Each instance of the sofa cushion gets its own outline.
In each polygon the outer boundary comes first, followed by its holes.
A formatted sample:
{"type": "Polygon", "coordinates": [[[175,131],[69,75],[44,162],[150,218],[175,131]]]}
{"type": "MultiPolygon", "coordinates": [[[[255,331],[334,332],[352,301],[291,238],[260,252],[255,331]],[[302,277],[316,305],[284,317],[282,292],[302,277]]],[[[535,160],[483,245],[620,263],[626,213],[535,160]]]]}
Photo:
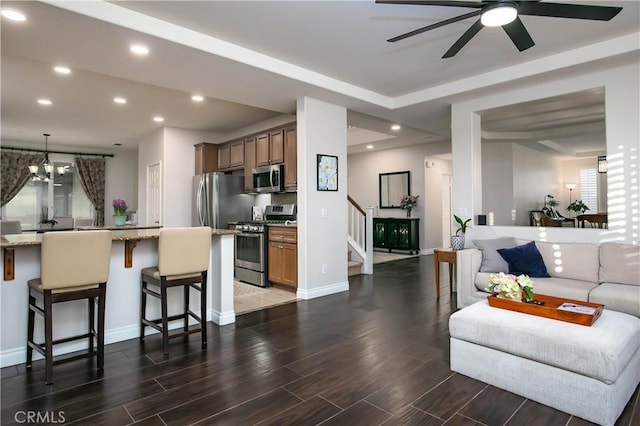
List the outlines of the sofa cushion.
{"type": "MultiPolygon", "coordinates": [[[[519,313],[504,309],[490,307],[486,301],[481,301],[451,314],[449,325],[449,332],[451,337],[497,350],[587,376],[608,384],[614,383],[639,349],[640,343],[640,319],[626,314],[605,309],[598,320],[590,327],[519,313]]],[[[491,365],[489,360],[486,368],[500,368],[500,365],[491,365]]]]}
{"type": "Polygon", "coordinates": [[[549,274],[554,277],[580,280],[598,283],[599,256],[598,245],[587,243],[556,243],[536,241],[536,245],[543,259],[549,274]]]}
{"type": "Polygon", "coordinates": [[[521,246],[507,249],[497,249],[498,253],[506,260],[509,266],[509,273],[516,275],[524,274],[533,277],[548,277],[549,275],[543,260],[534,242],[530,242],[521,246]]]}
{"type": "Polygon", "coordinates": [[[631,285],[640,286],[640,246],[636,245],[612,243],[604,243],[600,245],[600,265],[599,278],[600,282],[617,283],[631,285]]]}
{"type": "Polygon", "coordinates": [[[498,249],[511,248],[516,247],[516,240],[512,237],[502,237],[494,239],[478,240],[474,239],[472,243],[482,251],[482,261],[480,269],[480,272],[503,272],[507,273],[509,271],[507,262],[501,257],[497,251],[498,249]]]}
{"type": "MultiPolygon", "coordinates": [[[[566,279],[560,278],[550,277],[548,278],[532,278],[534,294],[541,294],[558,297],[562,297],[576,300],[589,301],[590,293],[599,285],[592,282],[566,279]]],[[[486,273],[478,272],[476,276],[474,284],[477,289],[488,293],[487,288],[489,285],[489,279],[490,273],[486,273]]]]}
{"type": "Polygon", "coordinates": [[[604,304],[605,308],[630,314],[640,318],[640,286],[636,285],[629,285],[614,283],[602,283],[593,289],[589,294],[589,302],[604,304]]]}

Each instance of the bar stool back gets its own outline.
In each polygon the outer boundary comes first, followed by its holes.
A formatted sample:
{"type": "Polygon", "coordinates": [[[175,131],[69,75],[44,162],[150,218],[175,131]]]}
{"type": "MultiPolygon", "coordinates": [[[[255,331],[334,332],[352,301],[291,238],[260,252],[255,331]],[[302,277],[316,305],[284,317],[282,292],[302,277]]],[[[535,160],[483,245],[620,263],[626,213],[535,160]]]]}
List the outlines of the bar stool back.
{"type": "Polygon", "coordinates": [[[141,317],[140,340],[143,341],[145,337],[145,327],[149,326],[161,332],[163,341],[163,355],[168,355],[169,351],[168,342],[169,338],[184,336],[192,333],[201,332],[202,348],[206,348],[207,343],[206,322],[206,292],[212,233],[210,227],[185,227],[183,228],[165,228],[160,231],[158,243],[158,266],[145,268],[141,272],[141,317]],[[182,313],[168,316],[167,288],[183,285],[184,293],[184,309],[182,313]],[[147,295],[159,298],[161,303],[161,318],[152,320],[146,319],[146,307],[147,295]],[[200,316],[189,309],[189,295],[190,287],[200,292],[200,316]],[[183,331],[169,335],[168,322],[183,319],[183,331]],[[190,316],[199,322],[199,328],[189,330],[188,324],[190,316]],[[149,285],[157,287],[159,291],[150,289],[149,285]]]}
{"type": "Polygon", "coordinates": [[[67,362],[75,359],[97,356],[97,368],[102,371],[104,364],[104,331],[106,284],[108,279],[111,254],[112,236],[110,231],[101,230],[84,232],[65,231],[45,233],[42,238],[41,249],[41,277],[28,281],[29,293],[27,352],[26,368],[31,369],[34,349],[45,357],[46,369],[46,384],[53,384],[53,345],[88,338],[88,350],[79,355],[56,360],[55,363],[67,362]],[[82,299],[87,299],[89,311],[88,333],[53,341],[52,304],[82,299]],[[41,344],[34,342],[34,331],[35,313],[41,314],[44,318],[45,343],[41,344]],[[98,305],[98,330],[94,326],[96,301],[98,305]],[[97,341],[97,351],[94,351],[94,337],[97,341]],[[37,305],[38,301],[42,302],[42,308],[37,305]]]}

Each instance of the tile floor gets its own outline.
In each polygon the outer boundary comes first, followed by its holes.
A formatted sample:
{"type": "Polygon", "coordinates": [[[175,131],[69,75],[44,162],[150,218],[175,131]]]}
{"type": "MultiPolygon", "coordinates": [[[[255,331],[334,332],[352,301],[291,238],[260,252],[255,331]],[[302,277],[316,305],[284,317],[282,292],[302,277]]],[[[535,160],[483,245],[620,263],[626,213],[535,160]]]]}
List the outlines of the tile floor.
{"type": "MultiPolygon", "coordinates": [[[[236,315],[239,315],[266,308],[296,301],[297,297],[295,292],[286,290],[276,287],[270,287],[264,288],[234,280],[234,308],[236,315]]],[[[411,256],[406,254],[382,252],[374,251],[374,264],[381,263],[418,256],[420,255],[411,256]]]]}

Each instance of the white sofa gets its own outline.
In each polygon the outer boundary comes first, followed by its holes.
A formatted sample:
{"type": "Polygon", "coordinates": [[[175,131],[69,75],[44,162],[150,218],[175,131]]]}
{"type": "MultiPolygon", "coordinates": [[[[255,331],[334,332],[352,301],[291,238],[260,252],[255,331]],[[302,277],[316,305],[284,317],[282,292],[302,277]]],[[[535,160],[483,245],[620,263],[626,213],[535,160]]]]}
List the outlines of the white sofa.
{"type": "MultiPolygon", "coordinates": [[[[535,243],[551,278],[533,278],[535,293],[605,304],[605,309],[617,311],[640,317],[640,245],[609,243],[596,244],[586,243],[559,243],[536,241],[535,243]]],[[[468,248],[457,252],[457,293],[458,309],[486,299],[490,272],[480,272],[483,256],[482,250],[475,248],[468,248]]],[[[529,241],[517,240],[518,246],[529,241]]]]}

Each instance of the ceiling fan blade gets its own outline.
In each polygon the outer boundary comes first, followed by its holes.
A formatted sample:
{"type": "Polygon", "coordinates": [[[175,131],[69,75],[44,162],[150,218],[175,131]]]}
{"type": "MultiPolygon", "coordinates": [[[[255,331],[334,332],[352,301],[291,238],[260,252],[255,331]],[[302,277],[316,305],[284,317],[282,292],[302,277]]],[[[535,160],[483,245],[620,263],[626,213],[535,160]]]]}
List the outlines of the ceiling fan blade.
{"type": "Polygon", "coordinates": [[[514,44],[521,52],[535,45],[529,33],[522,22],[518,16],[515,20],[508,24],[507,24],[502,27],[507,34],[511,39],[514,44]]]}
{"type": "Polygon", "coordinates": [[[415,5],[439,6],[460,7],[481,8],[482,4],[480,2],[468,1],[432,1],[410,0],[376,0],[375,3],[380,4],[392,4],[415,5]]]}
{"type": "Polygon", "coordinates": [[[450,24],[456,22],[472,17],[480,15],[482,11],[475,11],[467,14],[462,15],[439,22],[425,27],[420,28],[404,34],[397,36],[387,40],[389,42],[394,42],[405,39],[412,36],[450,24]]]}
{"type": "Polygon", "coordinates": [[[483,27],[481,22],[479,18],[450,48],[444,55],[442,58],[447,58],[452,57],[457,54],[459,50],[463,48],[483,27]]]}
{"type": "Polygon", "coordinates": [[[617,15],[623,9],[620,7],[585,5],[554,3],[521,1],[518,5],[518,15],[525,15],[553,17],[579,19],[608,21],[617,15]]]}

